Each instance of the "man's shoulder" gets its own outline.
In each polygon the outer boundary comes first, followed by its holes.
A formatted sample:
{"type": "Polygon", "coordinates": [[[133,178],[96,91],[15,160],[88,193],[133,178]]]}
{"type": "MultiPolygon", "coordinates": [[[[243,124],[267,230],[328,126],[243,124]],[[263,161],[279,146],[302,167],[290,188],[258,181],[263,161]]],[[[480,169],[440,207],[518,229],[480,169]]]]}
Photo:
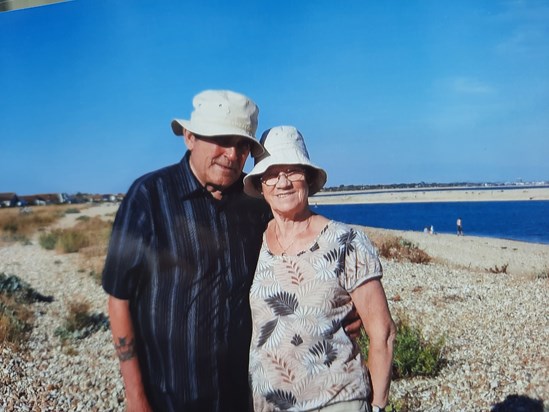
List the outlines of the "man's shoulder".
{"type": "Polygon", "coordinates": [[[134,180],[128,192],[129,194],[133,192],[134,193],[142,191],[149,191],[160,185],[164,186],[164,187],[172,185],[177,186],[182,186],[184,179],[184,171],[181,163],[182,162],[170,165],[154,170],[143,175],[134,180]]]}
{"type": "Polygon", "coordinates": [[[146,184],[157,181],[157,180],[172,176],[184,173],[181,168],[181,163],[177,163],[175,164],[169,165],[149,172],[137,178],[134,182],[139,182],[142,184],[146,184]]]}

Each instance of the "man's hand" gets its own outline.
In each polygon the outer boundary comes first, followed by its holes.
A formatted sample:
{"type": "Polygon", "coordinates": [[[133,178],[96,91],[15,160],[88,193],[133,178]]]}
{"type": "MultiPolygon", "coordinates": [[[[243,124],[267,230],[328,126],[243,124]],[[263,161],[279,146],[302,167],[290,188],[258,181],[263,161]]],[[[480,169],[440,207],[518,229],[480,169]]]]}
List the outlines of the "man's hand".
{"type": "Polygon", "coordinates": [[[348,336],[352,338],[352,339],[356,339],[360,336],[362,327],[363,326],[362,321],[356,310],[353,304],[353,310],[347,315],[343,321],[343,325],[348,336]]]}

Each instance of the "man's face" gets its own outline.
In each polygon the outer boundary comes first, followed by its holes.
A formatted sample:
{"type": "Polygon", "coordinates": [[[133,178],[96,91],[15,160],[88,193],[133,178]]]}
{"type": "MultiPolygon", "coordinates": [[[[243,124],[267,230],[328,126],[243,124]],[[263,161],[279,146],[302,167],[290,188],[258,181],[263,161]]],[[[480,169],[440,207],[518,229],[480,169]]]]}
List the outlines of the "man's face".
{"type": "Polygon", "coordinates": [[[250,144],[245,138],[238,136],[226,136],[204,137],[195,135],[187,130],[184,131],[186,145],[191,152],[190,159],[191,168],[193,172],[202,185],[206,186],[212,186],[218,190],[222,190],[232,185],[238,179],[241,174],[247,158],[250,152],[250,144]]]}

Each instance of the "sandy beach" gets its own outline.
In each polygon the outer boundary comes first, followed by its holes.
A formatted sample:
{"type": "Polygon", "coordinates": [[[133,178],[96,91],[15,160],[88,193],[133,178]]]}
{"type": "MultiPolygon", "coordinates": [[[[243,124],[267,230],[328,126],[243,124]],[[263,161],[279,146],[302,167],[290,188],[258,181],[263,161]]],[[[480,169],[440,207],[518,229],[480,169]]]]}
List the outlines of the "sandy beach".
{"type": "MultiPolygon", "coordinates": [[[[489,411],[495,406],[509,405],[510,399],[517,394],[525,405],[548,401],[549,394],[549,246],[505,240],[363,228],[374,240],[386,236],[397,236],[417,244],[434,259],[427,265],[381,260],[385,271],[383,280],[391,311],[396,316],[406,315],[415,324],[420,325],[426,338],[443,336],[446,342],[444,352],[445,365],[438,377],[405,379],[393,382],[391,392],[392,400],[405,400],[413,411],[489,411]],[[506,264],[508,273],[491,273],[489,269],[506,264]]],[[[111,342],[110,331],[104,330],[72,343],[69,351],[54,334],[70,301],[80,299],[90,302],[94,311],[106,314],[106,296],[95,280],[78,268],[79,257],[75,254],[60,254],[42,249],[34,237],[29,245],[14,243],[0,247],[0,272],[17,275],[41,293],[54,296],[54,302],[33,304],[36,320],[27,354],[4,348],[0,353],[0,411],[58,410],[105,411],[124,411],[123,388],[111,342]]],[[[83,210],[82,214],[112,220],[117,205],[100,205],[83,210]]],[[[56,227],[69,227],[75,223],[75,215],[66,215],[56,227]]]]}
{"type": "Polygon", "coordinates": [[[350,191],[346,192],[321,192],[311,197],[310,202],[311,205],[335,204],[372,203],[393,203],[426,202],[493,201],[538,200],[549,200],[549,188],[545,187],[537,188],[523,188],[505,189],[499,188],[489,189],[469,188],[461,190],[440,189],[412,190],[408,189],[396,190],[378,190],[354,192],[350,191]]]}

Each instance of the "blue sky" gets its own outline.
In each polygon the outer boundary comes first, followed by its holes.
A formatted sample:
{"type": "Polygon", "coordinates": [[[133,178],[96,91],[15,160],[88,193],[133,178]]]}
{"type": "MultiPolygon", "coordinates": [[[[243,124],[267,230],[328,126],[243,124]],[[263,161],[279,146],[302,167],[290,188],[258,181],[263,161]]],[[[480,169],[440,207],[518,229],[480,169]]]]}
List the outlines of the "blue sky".
{"type": "Polygon", "coordinates": [[[0,191],[24,194],[51,192],[124,192],[137,176],[180,160],[185,150],[182,140],[171,133],[171,118],[189,118],[194,94],[208,88],[231,89],[251,96],[260,106],[259,132],[276,125],[293,124],[303,132],[313,161],[328,170],[328,185],[427,182],[549,180],[549,1],[428,1],[303,0],[299,1],[143,1],[79,0],[0,14],[0,191]]]}

